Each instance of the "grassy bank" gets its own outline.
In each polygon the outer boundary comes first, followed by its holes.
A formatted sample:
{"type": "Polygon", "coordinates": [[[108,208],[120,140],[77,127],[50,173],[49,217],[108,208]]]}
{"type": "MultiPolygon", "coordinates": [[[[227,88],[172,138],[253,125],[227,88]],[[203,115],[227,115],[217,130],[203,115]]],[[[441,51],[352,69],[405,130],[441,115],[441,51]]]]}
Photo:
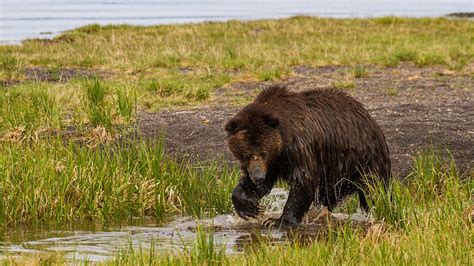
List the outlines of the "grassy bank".
{"type": "MultiPolygon", "coordinates": [[[[278,79],[292,73],[292,66],[301,65],[317,66],[326,65],[362,65],[373,64],[393,66],[401,62],[411,62],[419,66],[440,65],[459,72],[472,61],[474,53],[472,32],[474,28],[474,22],[467,20],[437,18],[429,19],[395,18],[391,17],[370,19],[329,19],[305,17],[295,17],[289,19],[253,21],[249,22],[233,21],[222,23],[211,23],[146,27],[126,26],[105,26],[91,25],[64,33],[52,40],[36,40],[26,41],[20,46],[0,46],[0,79],[5,85],[27,79],[67,81],[61,88],[72,89],[76,84],[66,80],[97,75],[102,76],[111,84],[122,83],[138,91],[141,105],[148,108],[198,103],[209,99],[211,90],[234,81],[251,79],[268,80],[278,79]],[[41,70],[39,75],[30,73],[36,68],[41,70]]],[[[360,76],[360,71],[354,69],[354,77],[360,76]]]]}
{"type": "Polygon", "coordinates": [[[198,217],[231,212],[230,191],[237,180],[236,173],[216,164],[199,166],[178,162],[165,158],[161,144],[138,140],[92,146],[75,141],[65,142],[59,138],[27,144],[11,143],[1,144],[0,157],[0,223],[3,227],[26,223],[48,223],[92,220],[110,222],[124,220],[132,217],[153,216],[160,220],[174,214],[191,215],[198,217]]]}

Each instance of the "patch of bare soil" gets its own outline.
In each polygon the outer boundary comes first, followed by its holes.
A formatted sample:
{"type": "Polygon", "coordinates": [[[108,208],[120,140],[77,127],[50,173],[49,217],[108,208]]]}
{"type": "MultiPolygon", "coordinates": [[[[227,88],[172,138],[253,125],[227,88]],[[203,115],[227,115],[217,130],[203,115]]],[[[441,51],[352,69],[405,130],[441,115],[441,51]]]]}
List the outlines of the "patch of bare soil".
{"type": "MultiPolygon", "coordinates": [[[[471,169],[474,161],[474,82],[472,73],[462,75],[436,67],[420,68],[409,65],[402,65],[394,68],[369,67],[368,75],[363,78],[354,78],[349,67],[330,66],[317,68],[303,67],[295,67],[294,75],[281,82],[296,91],[307,90],[335,86],[339,83],[352,84],[347,91],[364,104],[371,114],[378,122],[385,134],[390,148],[394,173],[403,176],[407,174],[411,167],[414,155],[418,152],[432,147],[449,148],[458,166],[463,170],[471,169]]],[[[223,126],[226,120],[239,110],[236,99],[246,97],[250,99],[258,93],[259,88],[271,84],[267,82],[256,82],[252,83],[237,83],[215,91],[212,104],[188,110],[170,111],[163,111],[155,113],[141,113],[139,119],[140,132],[146,136],[155,137],[164,134],[168,153],[193,160],[226,159],[230,162],[234,161],[226,146],[223,126]]]]}

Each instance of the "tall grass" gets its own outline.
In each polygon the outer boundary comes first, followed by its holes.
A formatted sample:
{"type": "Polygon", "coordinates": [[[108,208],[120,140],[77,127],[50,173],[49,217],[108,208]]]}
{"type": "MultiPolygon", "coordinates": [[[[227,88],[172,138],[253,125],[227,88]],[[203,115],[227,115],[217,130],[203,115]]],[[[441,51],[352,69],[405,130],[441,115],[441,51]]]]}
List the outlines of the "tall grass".
{"type": "Polygon", "coordinates": [[[8,138],[16,138],[19,140],[35,138],[38,131],[45,130],[51,128],[60,128],[62,123],[62,111],[60,105],[44,86],[40,84],[29,83],[19,88],[15,88],[10,90],[0,91],[0,133],[10,133],[8,138]]]}
{"type": "Polygon", "coordinates": [[[230,192],[236,180],[236,173],[229,169],[221,169],[216,166],[194,168],[190,165],[165,158],[161,142],[131,140],[116,144],[103,144],[93,148],[71,141],[64,144],[61,138],[27,144],[5,143],[0,144],[0,223],[4,226],[35,222],[64,222],[76,220],[88,220],[111,221],[127,219],[131,217],[154,216],[158,219],[163,219],[172,214],[192,215],[199,217],[231,211],[230,192]]]}
{"type": "Polygon", "coordinates": [[[101,126],[108,128],[112,125],[112,120],[111,107],[106,98],[108,93],[108,90],[98,78],[92,80],[88,80],[84,82],[84,88],[83,105],[86,112],[88,116],[89,121],[94,127],[101,126]]]}
{"type": "Polygon", "coordinates": [[[133,113],[136,108],[137,97],[136,92],[134,89],[130,88],[123,86],[125,87],[121,87],[117,88],[116,92],[117,98],[117,105],[118,113],[119,113],[121,117],[125,118],[126,122],[130,122],[131,121],[133,117],[133,113]]]}

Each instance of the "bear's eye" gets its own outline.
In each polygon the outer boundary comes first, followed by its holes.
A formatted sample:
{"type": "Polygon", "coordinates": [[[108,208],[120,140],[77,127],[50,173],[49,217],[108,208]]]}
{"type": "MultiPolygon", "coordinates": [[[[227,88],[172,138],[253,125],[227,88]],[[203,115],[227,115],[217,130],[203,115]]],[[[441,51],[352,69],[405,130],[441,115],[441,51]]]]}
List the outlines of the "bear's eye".
{"type": "Polygon", "coordinates": [[[267,156],[267,153],[263,152],[260,154],[260,157],[265,160],[267,156]]]}
{"type": "Polygon", "coordinates": [[[252,160],[258,160],[258,157],[255,155],[253,155],[252,158],[252,160]]]}

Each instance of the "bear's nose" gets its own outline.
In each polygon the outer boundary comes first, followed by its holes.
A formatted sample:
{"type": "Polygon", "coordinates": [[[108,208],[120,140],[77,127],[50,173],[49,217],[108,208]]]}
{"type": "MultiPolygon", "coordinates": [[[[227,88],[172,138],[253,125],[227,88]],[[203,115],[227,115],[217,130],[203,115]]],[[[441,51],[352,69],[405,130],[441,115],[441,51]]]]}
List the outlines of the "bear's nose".
{"type": "Polygon", "coordinates": [[[258,184],[262,182],[265,178],[265,173],[261,168],[257,166],[250,170],[249,175],[250,173],[250,177],[255,184],[258,184]]]}

